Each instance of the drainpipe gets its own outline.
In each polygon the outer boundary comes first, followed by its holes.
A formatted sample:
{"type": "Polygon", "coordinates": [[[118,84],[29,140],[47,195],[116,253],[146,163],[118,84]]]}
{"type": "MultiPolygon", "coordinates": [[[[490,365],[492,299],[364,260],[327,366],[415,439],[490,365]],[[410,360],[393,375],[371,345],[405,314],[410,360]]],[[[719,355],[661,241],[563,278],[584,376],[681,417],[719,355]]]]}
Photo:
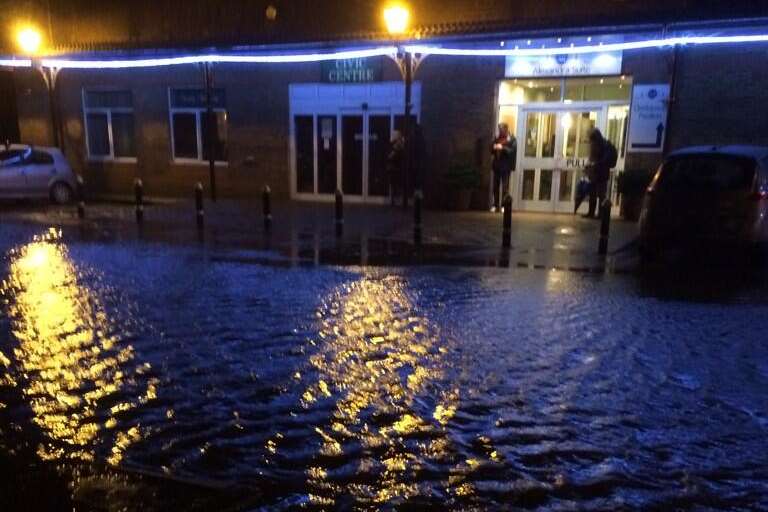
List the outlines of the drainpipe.
{"type": "Polygon", "coordinates": [[[207,128],[204,135],[208,154],[208,159],[211,201],[215,202],[217,197],[216,189],[215,168],[215,156],[214,151],[215,147],[214,140],[217,128],[216,123],[216,118],[214,114],[212,102],[213,74],[212,63],[205,61],[204,66],[205,89],[207,128]]]}
{"type": "Polygon", "coordinates": [[[54,147],[59,147],[63,153],[65,152],[63,135],[63,131],[60,120],[61,119],[57,91],[57,79],[60,68],[45,67],[41,66],[39,60],[32,59],[32,67],[40,72],[48,94],[49,111],[51,124],[51,142],[54,147]]]}
{"type": "MultiPolygon", "coordinates": [[[[680,49],[680,45],[675,45],[672,51],[671,68],[669,105],[668,110],[662,150],[662,155],[666,157],[670,150],[671,133],[673,125],[673,113],[677,104],[677,90],[678,60],[680,49]]],[[[667,33],[667,27],[665,26],[663,33],[665,37],[667,33]]]]}

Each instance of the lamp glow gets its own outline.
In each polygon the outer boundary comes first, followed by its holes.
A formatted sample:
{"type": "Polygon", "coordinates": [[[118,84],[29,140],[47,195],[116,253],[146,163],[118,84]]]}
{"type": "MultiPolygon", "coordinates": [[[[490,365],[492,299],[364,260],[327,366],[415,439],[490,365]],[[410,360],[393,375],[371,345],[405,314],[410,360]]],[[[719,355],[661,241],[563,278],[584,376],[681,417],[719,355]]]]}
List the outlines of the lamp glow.
{"type": "Polygon", "coordinates": [[[393,55],[398,51],[394,46],[357,50],[351,50],[323,53],[250,55],[229,55],[209,54],[159,58],[143,59],[89,60],[65,59],[42,59],[41,64],[45,67],[85,69],[107,69],[130,68],[153,67],[203,63],[207,62],[214,63],[302,63],[362,58],[387,55],[393,55]]]}
{"type": "Polygon", "coordinates": [[[39,31],[31,27],[22,27],[17,33],[16,37],[18,46],[24,54],[33,55],[37,53],[41,45],[42,37],[39,31]]]}
{"type": "Polygon", "coordinates": [[[0,59],[0,67],[29,67],[33,64],[30,59],[0,59]]]}
{"type": "Polygon", "coordinates": [[[386,26],[389,33],[395,35],[402,34],[406,32],[408,25],[410,14],[407,8],[401,5],[393,5],[384,9],[383,15],[386,26]]]}
{"type": "MultiPolygon", "coordinates": [[[[104,59],[50,58],[41,59],[40,64],[44,67],[82,69],[102,69],[135,68],[205,63],[303,63],[394,55],[398,52],[395,46],[384,46],[371,48],[305,53],[194,54],[170,57],[148,58],[104,59]]],[[[740,44],[768,42],[768,33],[722,36],[685,36],[616,43],[602,43],[571,47],[566,50],[569,55],[613,52],[651,48],[666,48],[679,45],[740,44]]],[[[405,45],[404,50],[413,54],[427,54],[453,56],[503,57],[510,56],[553,56],[562,54],[564,49],[560,47],[542,48],[537,47],[467,48],[446,47],[423,45],[405,45]]],[[[28,57],[38,52],[42,42],[40,33],[28,27],[17,32],[17,43],[28,57]]],[[[0,67],[29,67],[31,63],[29,58],[0,57],[0,67]]],[[[390,14],[392,20],[400,22],[387,25],[395,29],[407,27],[408,10],[403,10],[398,15],[390,14]],[[403,11],[406,19],[403,25],[403,11]]],[[[385,13],[392,9],[405,9],[401,7],[390,7],[385,13]]]]}

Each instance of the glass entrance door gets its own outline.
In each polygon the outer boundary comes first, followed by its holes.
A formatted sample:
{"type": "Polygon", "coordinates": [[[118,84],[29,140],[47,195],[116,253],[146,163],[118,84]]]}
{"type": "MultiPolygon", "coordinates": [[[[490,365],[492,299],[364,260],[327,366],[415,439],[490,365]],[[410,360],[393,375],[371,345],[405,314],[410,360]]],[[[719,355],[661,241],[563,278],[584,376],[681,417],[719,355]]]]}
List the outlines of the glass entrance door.
{"type": "Polygon", "coordinates": [[[293,116],[293,137],[292,144],[294,177],[292,193],[294,197],[332,200],[337,188],[353,201],[385,203],[390,195],[390,178],[387,171],[387,159],[391,143],[392,132],[402,121],[402,116],[392,113],[392,109],[379,107],[367,109],[338,109],[334,111],[311,114],[298,114],[293,116]]]}
{"type": "Polygon", "coordinates": [[[575,197],[576,184],[584,175],[584,170],[588,163],[590,150],[589,135],[592,130],[597,127],[602,113],[598,110],[586,110],[582,111],[565,111],[559,113],[559,130],[561,134],[559,138],[560,145],[558,146],[559,154],[556,160],[556,168],[555,177],[557,192],[552,210],[559,212],[573,212],[575,197]]]}
{"type": "Polygon", "coordinates": [[[368,135],[367,146],[367,170],[365,174],[367,178],[367,196],[372,197],[387,197],[389,193],[389,181],[387,173],[387,159],[391,137],[391,116],[387,113],[374,113],[367,114],[367,131],[368,135]]]}
{"type": "Polygon", "coordinates": [[[390,142],[391,126],[391,114],[383,111],[360,111],[356,112],[343,112],[341,116],[341,135],[342,139],[341,150],[341,177],[342,191],[345,195],[358,196],[365,198],[383,198],[389,195],[389,185],[386,170],[386,161],[390,142]]]}
{"type": "Polygon", "coordinates": [[[573,212],[574,195],[577,182],[583,174],[589,155],[589,144],[588,137],[591,129],[600,126],[602,114],[600,109],[587,109],[583,110],[524,110],[520,119],[518,145],[522,147],[522,155],[518,166],[517,197],[522,210],[549,212],[573,212]]]}
{"type": "Polygon", "coordinates": [[[519,199],[523,209],[537,211],[550,211],[552,206],[553,192],[552,188],[554,171],[556,167],[555,161],[557,137],[557,112],[535,111],[526,111],[521,120],[524,124],[524,138],[522,139],[523,153],[519,176],[519,199]]]}
{"type": "Polygon", "coordinates": [[[341,116],[342,136],[342,145],[341,190],[344,195],[362,195],[363,189],[363,173],[364,143],[366,140],[364,129],[364,119],[362,113],[358,114],[344,114],[341,116]]]}

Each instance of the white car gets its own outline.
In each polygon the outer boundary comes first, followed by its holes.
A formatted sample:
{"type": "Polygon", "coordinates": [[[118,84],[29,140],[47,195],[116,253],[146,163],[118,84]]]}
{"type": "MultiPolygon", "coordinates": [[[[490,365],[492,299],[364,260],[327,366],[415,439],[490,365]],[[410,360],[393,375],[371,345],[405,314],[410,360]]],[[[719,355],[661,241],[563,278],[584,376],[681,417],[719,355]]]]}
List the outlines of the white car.
{"type": "Polygon", "coordinates": [[[77,189],[77,178],[60,149],[53,147],[45,147],[14,144],[8,146],[0,145],[0,198],[47,198],[58,204],[64,204],[73,200],[77,189]]]}

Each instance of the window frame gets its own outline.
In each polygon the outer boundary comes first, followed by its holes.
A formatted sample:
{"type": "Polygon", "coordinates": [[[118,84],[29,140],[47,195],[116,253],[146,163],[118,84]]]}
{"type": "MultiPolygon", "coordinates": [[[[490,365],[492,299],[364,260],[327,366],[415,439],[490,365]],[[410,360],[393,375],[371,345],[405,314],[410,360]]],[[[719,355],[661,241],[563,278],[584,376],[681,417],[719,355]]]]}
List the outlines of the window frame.
{"type": "Polygon", "coordinates": [[[84,134],[86,149],[86,156],[88,161],[99,162],[136,163],[138,159],[137,155],[131,156],[115,156],[112,120],[112,112],[120,114],[130,114],[134,116],[134,148],[137,148],[136,142],[135,113],[133,106],[129,107],[88,107],[86,101],[86,93],[90,91],[93,92],[123,92],[128,91],[131,95],[131,103],[133,100],[133,89],[114,87],[83,87],[81,90],[81,98],[83,111],[84,134]],[[89,114],[106,114],[107,118],[107,125],[108,143],[110,151],[108,155],[93,155],[90,148],[88,118],[89,114]]]}
{"type": "MultiPolygon", "coordinates": [[[[169,132],[171,155],[171,162],[175,164],[208,165],[209,159],[203,159],[204,145],[204,140],[202,132],[202,116],[207,114],[207,107],[174,107],[172,103],[172,94],[174,90],[194,89],[195,90],[205,90],[198,86],[173,86],[167,88],[169,132]],[[188,113],[195,114],[195,121],[197,152],[197,158],[183,157],[176,157],[173,116],[176,114],[188,113]]],[[[212,108],[213,113],[224,113],[227,124],[227,134],[228,132],[228,113],[226,108],[216,107],[212,108]]],[[[214,166],[226,167],[230,164],[228,159],[226,160],[214,160],[214,166]]]]}
{"type": "Polygon", "coordinates": [[[596,104],[619,105],[631,104],[633,88],[635,84],[635,77],[629,73],[619,75],[596,75],[553,77],[540,76],[532,77],[506,77],[498,79],[495,92],[497,109],[503,106],[512,107],[516,106],[530,108],[542,106],[547,107],[557,104],[566,106],[571,105],[596,104]],[[588,80],[596,80],[598,85],[600,79],[619,79],[622,85],[627,88],[627,99],[606,99],[574,100],[566,98],[566,90],[570,82],[584,82],[588,80]],[[510,98],[502,97],[501,88],[504,83],[514,84],[532,82],[536,84],[559,81],[560,95],[559,99],[551,101],[516,101],[510,98]]]}

